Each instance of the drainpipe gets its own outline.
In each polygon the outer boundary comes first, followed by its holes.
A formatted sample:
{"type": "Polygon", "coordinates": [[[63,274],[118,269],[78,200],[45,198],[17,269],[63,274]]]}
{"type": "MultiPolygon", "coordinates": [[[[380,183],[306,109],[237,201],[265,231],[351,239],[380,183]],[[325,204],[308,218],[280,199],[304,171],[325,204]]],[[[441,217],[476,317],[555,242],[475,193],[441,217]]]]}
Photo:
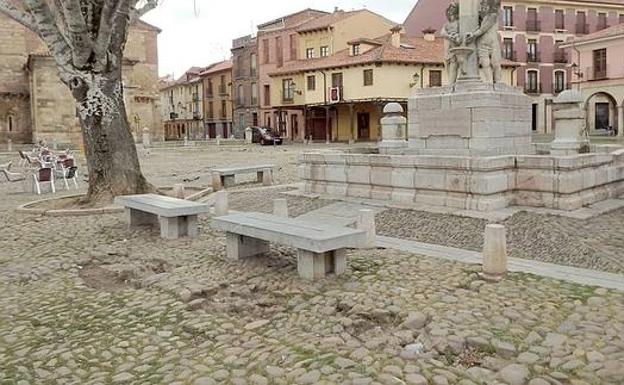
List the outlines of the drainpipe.
{"type": "Polygon", "coordinates": [[[577,85],[577,89],[580,93],[581,91],[581,87],[580,89],[582,78],[579,76],[577,75],[582,74],[580,66],[580,51],[576,46],[575,42],[572,43],[572,48],[577,54],[578,70],[576,75],[579,77],[577,85]]]}
{"type": "Polygon", "coordinates": [[[420,77],[420,87],[421,89],[424,88],[424,74],[425,66],[423,65],[421,66],[420,77]]]}
{"type": "Polygon", "coordinates": [[[324,107],[326,115],[326,143],[330,143],[330,136],[329,132],[331,129],[331,127],[329,127],[329,113],[328,98],[327,91],[328,93],[327,84],[327,75],[325,71],[321,70],[319,72],[323,73],[324,93],[324,107]]]}

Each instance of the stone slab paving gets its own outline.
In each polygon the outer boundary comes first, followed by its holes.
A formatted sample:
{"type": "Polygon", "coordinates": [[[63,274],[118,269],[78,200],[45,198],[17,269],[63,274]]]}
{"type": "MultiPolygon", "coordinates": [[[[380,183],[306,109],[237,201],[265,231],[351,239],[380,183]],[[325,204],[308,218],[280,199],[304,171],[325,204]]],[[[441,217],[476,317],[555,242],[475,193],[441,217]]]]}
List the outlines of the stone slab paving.
{"type": "Polygon", "coordinates": [[[384,208],[377,206],[364,205],[344,202],[339,202],[335,203],[332,203],[320,208],[302,215],[297,218],[308,221],[331,224],[341,226],[353,226],[357,221],[360,210],[371,210],[376,213],[382,212],[384,208]]]}

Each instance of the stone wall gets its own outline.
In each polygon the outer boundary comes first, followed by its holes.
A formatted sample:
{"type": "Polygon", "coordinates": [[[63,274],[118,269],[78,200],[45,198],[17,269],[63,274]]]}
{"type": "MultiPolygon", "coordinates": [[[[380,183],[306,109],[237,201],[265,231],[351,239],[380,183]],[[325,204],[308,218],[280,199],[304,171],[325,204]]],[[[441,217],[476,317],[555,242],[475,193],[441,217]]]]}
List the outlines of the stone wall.
{"type": "Polygon", "coordinates": [[[543,207],[565,210],[573,210],[589,204],[621,195],[624,191],[624,150],[620,149],[607,154],[592,154],[566,157],[528,156],[467,157],[353,154],[334,152],[306,153],[300,156],[300,175],[306,193],[316,193],[336,197],[345,197],[380,200],[404,204],[420,204],[451,207],[461,209],[485,211],[505,208],[511,205],[543,207]]]}

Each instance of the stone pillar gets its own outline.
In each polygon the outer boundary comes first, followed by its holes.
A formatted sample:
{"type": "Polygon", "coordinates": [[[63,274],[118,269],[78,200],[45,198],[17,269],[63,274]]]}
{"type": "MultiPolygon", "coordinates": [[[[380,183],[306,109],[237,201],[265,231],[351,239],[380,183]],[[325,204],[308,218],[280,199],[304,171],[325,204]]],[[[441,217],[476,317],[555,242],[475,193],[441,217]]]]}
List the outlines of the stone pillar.
{"type": "Polygon", "coordinates": [[[277,216],[288,218],[289,216],[288,208],[288,204],[286,199],[274,199],[273,202],[273,214],[277,216]]]}
{"type": "MultiPolygon", "coordinates": [[[[479,12],[481,4],[481,0],[459,0],[459,13],[460,33],[463,37],[467,33],[472,33],[479,29],[479,12]]],[[[478,62],[476,45],[475,41],[467,46],[466,53],[467,55],[465,69],[465,73],[461,73],[457,80],[462,81],[479,81],[478,62]]],[[[461,56],[462,52],[461,50],[455,53],[461,56]]]]}
{"type": "Polygon", "coordinates": [[[506,230],[504,226],[496,224],[487,225],[485,232],[485,238],[483,254],[483,266],[482,275],[484,279],[497,282],[501,280],[506,274],[508,270],[507,265],[507,255],[506,234],[506,230]]]}
{"type": "Polygon", "coordinates": [[[586,122],[585,112],[583,106],[583,98],[580,92],[576,90],[566,90],[553,100],[553,106],[555,122],[555,138],[551,144],[551,155],[560,156],[566,156],[580,153],[581,149],[589,145],[588,138],[584,137],[583,132],[586,122]]]}
{"type": "Polygon", "coordinates": [[[367,249],[376,248],[376,235],[375,214],[373,210],[360,210],[358,215],[357,226],[356,226],[358,230],[362,230],[366,232],[366,239],[365,243],[360,248],[367,249]]]}
{"type": "Polygon", "coordinates": [[[217,135],[216,138],[216,145],[219,146],[220,146],[221,142],[220,144],[221,140],[221,136],[219,135],[217,135]]]}
{"type": "Polygon", "coordinates": [[[144,149],[148,149],[151,145],[150,131],[149,128],[145,127],[142,131],[142,141],[144,149]]]}
{"type": "Polygon", "coordinates": [[[621,105],[617,107],[617,112],[618,116],[617,120],[618,124],[617,128],[618,132],[618,137],[624,137],[624,106],[621,105]]]}
{"type": "Polygon", "coordinates": [[[175,184],[173,187],[173,194],[172,192],[173,197],[177,198],[178,199],[185,199],[185,186],[182,184],[175,184]]]}
{"type": "Polygon", "coordinates": [[[220,191],[216,193],[215,200],[215,216],[224,216],[228,214],[229,213],[229,209],[228,194],[226,191],[220,191]]]}
{"type": "Polygon", "coordinates": [[[267,169],[263,170],[262,182],[264,186],[272,186],[273,184],[273,170],[271,169],[267,169]]]}
{"type": "Polygon", "coordinates": [[[403,114],[404,112],[403,107],[398,103],[388,103],[383,110],[384,116],[381,120],[381,141],[379,145],[379,150],[381,154],[386,154],[394,150],[404,149],[408,147],[407,128],[407,119],[403,114]]]}
{"type": "Polygon", "coordinates": [[[7,142],[7,150],[8,152],[12,152],[13,148],[12,144],[12,140],[10,137],[7,142]]]}
{"type": "Polygon", "coordinates": [[[245,129],[245,143],[248,144],[252,144],[253,140],[253,129],[250,127],[249,127],[245,129]]]}

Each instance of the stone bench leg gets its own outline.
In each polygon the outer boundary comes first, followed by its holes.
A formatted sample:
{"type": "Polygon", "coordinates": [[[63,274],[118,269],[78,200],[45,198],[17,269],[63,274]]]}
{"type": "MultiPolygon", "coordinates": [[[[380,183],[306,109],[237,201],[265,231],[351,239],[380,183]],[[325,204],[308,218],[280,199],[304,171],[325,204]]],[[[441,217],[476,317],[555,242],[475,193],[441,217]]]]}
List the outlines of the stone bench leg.
{"type": "Polygon", "coordinates": [[[215,192],[219,191],[223,189],[223,185],[222,180],[220,175],[216,173],[213,173],[212,176],[212,187],[215,192]]]}
{"type": "Polygon", "coordinates": [[[192,216],[185,216],[168,218],[164,217],[159,217],[160,223],[161,237],[167,239],[177,239],[186,236],[193,238],[195,238],[199,235],[197,223],[197,214],[192,216]]]}
{"type": "Polygon", "coordinates": [[[346,269],[346,251],[342,249],[337,250],[324,253],[315,253],[310,251],[299,249],[298,252],[298,271],[301,278],[309,280],[316,280],[324,278],[328,274],[333,273],[337,275],[343,275],[346,269]]]}
{"type": "Polygon", "coordinates": [[[270,252],[270,244],[269,242],[232,233],[226,233],[226,246],[228,259],[234,260],[238,260],[270,252]]]}
{"type": "Polygon", "coordinates": [[[129,227],[133,227],[147,225],[158,225],[158,216],[156,215],[134,209],[126,208],[125,213],[129,227]]]}
{"type": "Polygon", "coordinates": [[[236,184],[235,179],[235,175],[227,175],[225,176],[221,176],[222,181],[222,185],[226,188],[232,187],[236,184]]]}

